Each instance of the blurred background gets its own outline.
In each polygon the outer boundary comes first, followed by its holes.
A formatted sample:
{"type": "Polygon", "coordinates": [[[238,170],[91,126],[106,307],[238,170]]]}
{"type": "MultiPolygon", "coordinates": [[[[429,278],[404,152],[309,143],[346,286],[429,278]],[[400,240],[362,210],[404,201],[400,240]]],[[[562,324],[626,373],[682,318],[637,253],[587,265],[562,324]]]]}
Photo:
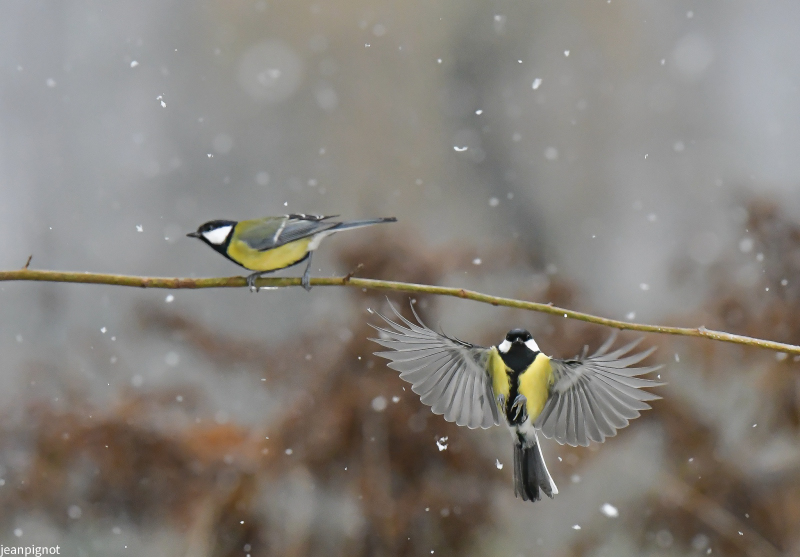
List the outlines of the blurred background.
{"type": "MultiPolygon", "coordinates": [[[[713,328],[800,344],[800,43],[798,2],[606,0],[547,2],[225,0],[210,2],[8,0],[0,24],[0,269],[20,269],[32,253],[31,268],[168,276],[230,276],[244,271],[184,234],[211,218],[244,219],[289,212],[339,214],[348,219],[395,215],[400,222],[329,238],[313,261],[315,276],[342,275],[363,264],[359,276],[439,284],[557,304],[618,319],[713,328]]],[[[800,383],[793,357],[707,341],[647,335],[644,344],[660,346],[650,362],[665,363],[663,400],[603,445],[573,449],[545,441],[544,452],[561,494],[533,505],[513,498],[508,432],[460,429],[431,414],[373,352],[366,308],[386,308],[384,295],[347,289],[148,291],[107,286],[7,283],[0,284],[0,544],[56,545],[67,555],[237,556],[280,555],[795,555],[800,553],[800,383]]],[[[417,299],[424,319],[461,339],[493,345],[512,327],[528,327],[546,353],[567,358],[606,339],[608,329],[515,310],[429,297],[417,299]]],[[[390,296],[407,309],[408,296],[390,296]]]]}

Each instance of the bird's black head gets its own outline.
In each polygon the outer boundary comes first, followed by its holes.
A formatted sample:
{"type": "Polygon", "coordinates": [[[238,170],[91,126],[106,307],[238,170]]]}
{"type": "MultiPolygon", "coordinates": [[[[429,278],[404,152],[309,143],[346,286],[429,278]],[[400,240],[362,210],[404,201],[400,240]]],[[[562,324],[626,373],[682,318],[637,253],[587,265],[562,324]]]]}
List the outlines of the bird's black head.
{"type": "Polygon", "coordinates": [[[225,254],[228,245],[234,228],[237,223],[236,221],[222,220],[214,220],[202,224],[195,232],[187,233],[187,237],[198,238],[219,252],[225,254]]]}
{"type": "Polygon", "coordinates": [[[525,329],[516,328],[509,331],[506,336],[506,340],[511,343],[523,344],[532,339],[532,335],[525,329]]]}
{"type": "Polygon", "coordinates": [[[516,328],[509,331],[506,336],[504,341],[497,346],[501,357],[507,366],[514,371],[519,372],[527,368],[534,360],[539,352],[538,346],[528,331],[523,329],[516,328]]]}

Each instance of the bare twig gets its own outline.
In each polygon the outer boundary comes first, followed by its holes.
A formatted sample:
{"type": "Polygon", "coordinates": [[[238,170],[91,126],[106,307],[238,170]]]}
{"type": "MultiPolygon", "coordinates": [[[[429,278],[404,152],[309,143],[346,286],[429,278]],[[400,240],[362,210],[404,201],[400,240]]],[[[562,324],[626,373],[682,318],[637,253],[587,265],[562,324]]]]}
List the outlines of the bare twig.
{"type": "Polygon", "coordinates": [[[363,269],[363,265],[364,264],[360,263],[344,277],[343,281],[346,283],[350,282],[350,278],[351,279],[359,272],[363,269]]]}
{"type": "MultiPolygon", "coordinates": [[[[768,349],[800,356],[800,346],[711,330],[702,326],[695,328],[641,324],[600,317],[547,304],[488,295],[469,290],[429,285],[348,277],[319,277],[310,279],[311,286],[347,286],[365,289],[431,294],[456,297],[494,305],[534,311],[625,330],[683,336],[700,337],[725,342],[768,349]]],[[[0,271],[0,281],[36,281],[99,284],[147,288],[176,289],[220,288],[243,287],[247,286],[245,277],[195,278],[178,278],[144,277],[108,274],[50,271],[24,269],[15,271],[0,271]]],[[[300,277],[261,277],[255,283],[260,287],[277,288],[281,287],[300,286],[300,277]]]]}
{"type": "Polygon", "coordinates": [[[32,260],[33,254],[30,254],[23,268],[23,270],[27,270],[32,260]]]}

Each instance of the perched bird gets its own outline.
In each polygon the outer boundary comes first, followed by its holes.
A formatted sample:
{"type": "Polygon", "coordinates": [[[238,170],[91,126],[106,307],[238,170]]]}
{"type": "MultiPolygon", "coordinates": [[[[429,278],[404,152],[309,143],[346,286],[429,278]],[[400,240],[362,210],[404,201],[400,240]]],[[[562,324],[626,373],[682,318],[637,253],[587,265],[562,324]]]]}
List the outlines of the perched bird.
{"type": "Polygon", "coordinates": [[[563,361],[543,354],[529,332],[523,329],[511,329],[501,343],[487,348],[462,341],[434,331],[424,325],[412,306],[417,325],[406,319],[391,305],[400,323],[375,312],[389,325],[390,329],[370,325],[380,332],[380,338],[369,339],[392,350],[374,353],[390,360],[389,367],[400,372],[400,378],[412,384],[412,389],[433,412],[460,426],[488,428],[506,421],[514,441],[514,479],[515,495],[527,501],[541,500],[540,491],[552,498],[559,492],[543,460],[537,432],[562,444],[587,446],[590,441],[602,442],[651,407],[645,402],[661,398],[641,389],[664,384],[636,376],[654,371],[662,366],[630,368],[650,355],[656,347],[626,357],[640,342],[641,338],[609,353],[616,338],[616,332],[591,356],[586,356],[587,348],[581,356],[563,361]]]}
{"type": "Polygon", "coordinates": [[[301,283],[306,290],[311,290],[309,279],[312,253],[318,248],[322,239],[339,231],[363,227],[380,223],[395,222],[396,218],[392,217],[355,221],[332,221],[337,216],[327,216],[294,214],[241,221],[215,220],[204,223],[195,231],[186,236],[200,239],[225,257],[245,268],[254,272],[246,278],[251,290],[259,290],[255,285],[256,279],[262,275],[308,261],[301,283]]]}

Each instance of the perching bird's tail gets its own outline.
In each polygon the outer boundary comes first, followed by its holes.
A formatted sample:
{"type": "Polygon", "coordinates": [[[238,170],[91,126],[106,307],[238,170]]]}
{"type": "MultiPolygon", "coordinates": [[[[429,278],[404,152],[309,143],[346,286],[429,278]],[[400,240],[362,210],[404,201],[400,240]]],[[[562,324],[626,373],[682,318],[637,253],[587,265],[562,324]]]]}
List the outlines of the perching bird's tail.
{"type": "Polygon", "coordinates": [[[526,501],[537,501],[541,499],[540,490],[552,499],[559,492],[548,471],[541,452],[537,438],[531,446],[517,440],[514,447],[514,477],[515,495],[526,501]]]}
{"type": "Polygon", "coordinates": [[[364,220],[353,221],[349,221],[343,222],[337,225],[333,230],[338,231],[347,229],[358,228],[372,225],[382,223],[392,222],[396,222],[397,219],[394,217],[386,217],[384,218],[379,218],[364,220]]]}

